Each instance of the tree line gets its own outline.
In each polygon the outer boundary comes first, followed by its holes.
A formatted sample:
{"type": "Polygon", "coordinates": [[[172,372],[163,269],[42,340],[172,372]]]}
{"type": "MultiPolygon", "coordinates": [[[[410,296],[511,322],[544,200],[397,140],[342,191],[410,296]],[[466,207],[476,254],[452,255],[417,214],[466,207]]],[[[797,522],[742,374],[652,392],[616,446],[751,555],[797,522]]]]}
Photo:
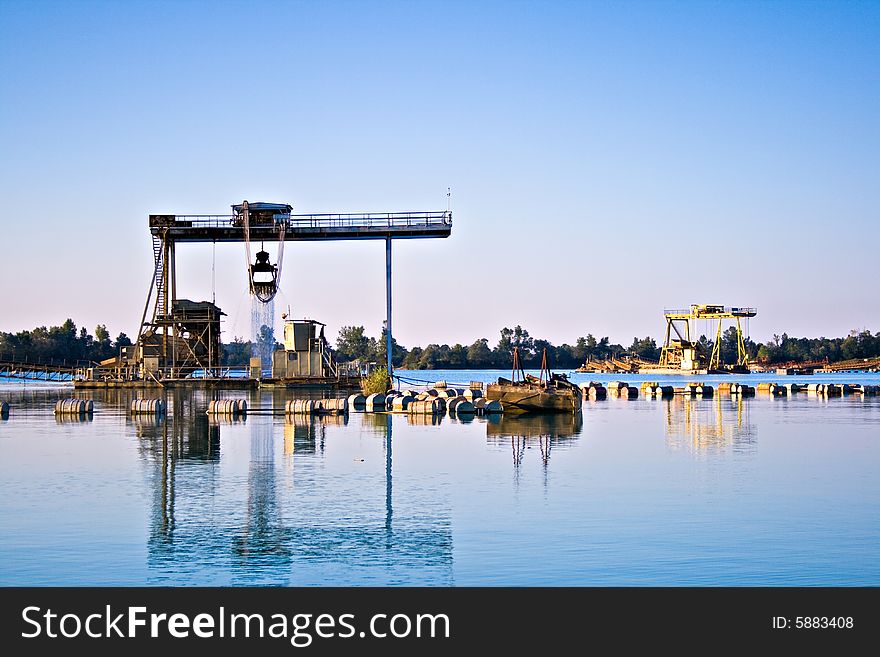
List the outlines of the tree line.
{"type": "MultiPolygon", "coordinates": [[[[408,349],[392,340],[393,363],[395,367],[410,369],[505,369],[511,367],[513,348],[518,347],[524,368],[540,367],[543,350],[547,349],[549,363],[553,368],[574,369],[589,359],[600,360],[612,357],[633,356],[658,361],[661,350],[653,337],[634,338],[629,347],[611,343],[607,336],[597,339],[591,334],[577,338],[573,344],[554,345],[546,340],[531,336],[527,330],[518,325],[513,328],[502,328],[497,343],[491,346],[488,338],[481,338],[468,345],[431,343],[423,348],[418,346],[408,349]]],[[[73,363],[79,361],[98,362],[118,355],[121,347],[133,344],[125,333],[120,333],[113,341],[105,325],[99,324],[91,335],[85,327],[78,328],[70,318],[61,325],[36,328],[15,333],[0,332],[0,359],[37,362],[73,363]]],[[[880,334],[863,329],[851,331],[847,336],[835,338],[795,338],[783,333],[763,343],[756,343],[746,337],[745,346],[750,361],[769,364],[880,358],[880,334]]],[[[357,361],[385,363],[386,332],[383,326],[378,338],[367,335],[364,326],[345,326],[340,329],[335,345],[336,359],[341,362],[357,361]]],[[[221,364],[227,366],[246,366],[254,350],[252,342],[237,337],[222,346],[221,364]]],[[[720,349],[723,362],[735,362],[737,357],[737,338],[735,329],[731,327],[722,333],[720,349]]],[[[282,348],[269,327],[264,327],[258,342],[282,348]]],[[[712,352],[713,341],[702,335],[697,342],[706,353],[712,352]]]]}
{"type": "Polygon", "coordinates": [[[72,364],[81,361],[99,362],[117,355],[121,347],[131,345],[131,341],[125,333],[120,333],[113,341],[105,325],[101,324],[97,325],[92,336],[84,326],[78,330],[76,324],[69,318],[61,325],[48,328],[44,326],[15,333],[0,332],[0,358],[19,361],[72,364]]]}

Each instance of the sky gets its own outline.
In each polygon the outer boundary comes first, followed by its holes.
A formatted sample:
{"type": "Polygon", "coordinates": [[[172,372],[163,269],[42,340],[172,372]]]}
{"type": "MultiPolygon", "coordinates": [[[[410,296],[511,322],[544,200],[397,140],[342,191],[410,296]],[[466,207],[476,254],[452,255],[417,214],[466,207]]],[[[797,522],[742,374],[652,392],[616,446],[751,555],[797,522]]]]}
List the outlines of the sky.
{"type": "MultiPolygon", "coordinates": [[[[880,332],[880,265],[880,2],[53,2],[0,0],[0,195],[2,202],[0,332],[73,321],[93,331],[97,323],[136,336],[152,272],[148,214],[226,213],[240,200],[288,202],[297,213],[446,210],[448,187],[455,221],[447,240],[407,240],[394,243],[394,336],[403,346],[497,340],[501,327],[518,325],[558,345],[589,333],[628,345],[634,336],[663,337],[663,309],[705,303],[758,307],[748,331],[758,341],[780,334],[833,337],[864,328],[880,332]]],[[[377,336],[384,316],[384,242],[287,243],[277,308],[325,322],[330,337],[343,325],[363,325],[377,336]]],[[[215,298],[225,313],[224,340],[250,334],[244,245],[183,245],[178,248],[178,296],[197,300],[215,298]]]]}

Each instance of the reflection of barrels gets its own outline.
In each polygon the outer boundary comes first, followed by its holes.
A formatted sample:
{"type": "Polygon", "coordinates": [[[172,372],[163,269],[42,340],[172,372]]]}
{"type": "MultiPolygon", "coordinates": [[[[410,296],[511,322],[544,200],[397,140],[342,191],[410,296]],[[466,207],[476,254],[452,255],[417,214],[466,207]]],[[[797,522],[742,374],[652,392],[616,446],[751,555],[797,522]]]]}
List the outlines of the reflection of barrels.
{"type": "Polygon", "coordinates": [[[354,394],[348,397],[348,402],[350,406],[356,409],[363,409],[366,404],[366,398],[364,395],[357,393],[359,394],[354,394]]]}
{"type": "Polygon", "coordinates": [[[824,394],[827,396],[842,396],[842,390],[841,386],[833,384],[828,384],[824,386],[824,394]]]}
{"type": "Polygon", "coordinates": [[[367,396],[365,403],[365,410],[369,412],[381,411],[385,410],[385,403],[386,395],[379,393],[375,393],[367,396]]]}
{"type": "Polygon", "coordinates": [[[343,414],[348,412],[348,398],[332,398],[330,399],[323,399],[318,402],[317,406],[321,412],[332,414],[343,414]]]}
{"type": "Polygon", "coordinates": [[[753,396],[755,393],[755,388],[746,384],[740,384],[732,384],[731,389],[731,395],[748,396],[753,396]]]}
{"type": "Polygon", "coordinates": [[[247,411],[247,402],[243,399],[226,399],[222,400],[213,400],[208,403],[207,415],[227,415],[231,416],[246,415],[247,411]]]}
{"type": "Polygon", "coordinates": [[[308,399],[297,399],[293,400],[289,400],[285,406],[285,413],[289,415],[310,415],[314,413],[316,409],[315,401],[308,399]]]}
{"type": "Polygon", "coordinates": [[[440,413],[439,412],[437,401],[432,399],[433,400],[417,401],[410,403],[407,410],[413,414],[419,414],[423,415],[440,413]]]}
{"type": "Polygon", "coordinates": [[[10,406],[8,402],[0,400],[0,417],[4,418],[4,419],[8,417],[9,413],[10,406]]]}
{"type": "Polygon", "coordinates": [[[57,401],[54,410],[54,414],[89,414],[93,412],[94,408],[93,401],[74,398],[68,398],[57,401]]]}
{"type": "Polygon", "coordinates": [[[436,405],[438,412],[444,413],[447,409],[447,398],[438,397],[433,399],[433,401],[436,405]]]}
{"type": "Polygon", "coordinates": [[[166,413],[165,401],[160,398],[151,399],[141,398],[132,399],[130,411],[134,415],[158,415],[166,413]]]}

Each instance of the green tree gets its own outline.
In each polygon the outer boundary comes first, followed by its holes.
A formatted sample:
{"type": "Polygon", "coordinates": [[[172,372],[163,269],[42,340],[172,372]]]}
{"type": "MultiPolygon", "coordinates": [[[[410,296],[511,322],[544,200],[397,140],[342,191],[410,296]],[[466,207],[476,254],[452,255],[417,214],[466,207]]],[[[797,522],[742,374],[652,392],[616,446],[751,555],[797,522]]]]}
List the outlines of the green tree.
{"type": "Polygon", "coordinates": [[[491,367],[493,363],[493,357],[492,352],[488,345],[488,339],[484,338],[480,338],[471,345],[467,350],[467,366],[474,368],[484,368],[491,367]]]}
{"type": "Polygon", "coordinates": [[[371,347],[370,340],[365,334],[365,328],[362,326],[343,326],[339,331],[336,344],[337,346],[337,356],[341,361],[362,360],[369,360],[371,355],[371,347]]]}

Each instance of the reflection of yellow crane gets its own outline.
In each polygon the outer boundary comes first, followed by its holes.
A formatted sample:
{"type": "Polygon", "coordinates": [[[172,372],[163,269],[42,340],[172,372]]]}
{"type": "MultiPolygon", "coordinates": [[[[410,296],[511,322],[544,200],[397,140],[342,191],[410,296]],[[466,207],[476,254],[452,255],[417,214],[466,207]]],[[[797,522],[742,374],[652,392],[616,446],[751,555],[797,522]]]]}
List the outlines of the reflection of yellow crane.
{"type": "Polygon", "coordinates": [[[664,344],[661,351],[660,367],[676,367],[686,370],[693,370],[705,367],[711,370],[719,370],[721,365],[721,344],[723,320],[735,320],[737,340],[737,359],[736,366],[744,368],[749,364],[741,324],[741,318],[750,318],[756,316],[757,312],[755,308],[736,307],[727,307],[720,305],[702,305],[692,304],[688,310],[665,310],[664,314],[667,323],[664,344]],[[717,332],[711,353],[707,356],[691,338],[691,321],[698,320],[717,321],[717,332]]]}

